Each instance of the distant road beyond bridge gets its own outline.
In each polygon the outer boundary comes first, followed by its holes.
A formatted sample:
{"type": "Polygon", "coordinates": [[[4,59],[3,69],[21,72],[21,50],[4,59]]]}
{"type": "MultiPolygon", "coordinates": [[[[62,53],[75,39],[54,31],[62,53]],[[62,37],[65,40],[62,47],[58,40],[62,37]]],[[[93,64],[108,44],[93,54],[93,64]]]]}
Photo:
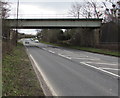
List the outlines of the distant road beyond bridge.
{"type": "Polygon", "coordinates": [[[47,28],[78,28],[82,27],[89,28],[99,28],[101,25],[102,19],[75,19],[71,18],[73,19],[17,19],[19,20],[15,19],[6,19],[6,21],[8,21],[10,25],[11,28],[16,28],[16,27],[20,29],[32,29],[47,28]]]}

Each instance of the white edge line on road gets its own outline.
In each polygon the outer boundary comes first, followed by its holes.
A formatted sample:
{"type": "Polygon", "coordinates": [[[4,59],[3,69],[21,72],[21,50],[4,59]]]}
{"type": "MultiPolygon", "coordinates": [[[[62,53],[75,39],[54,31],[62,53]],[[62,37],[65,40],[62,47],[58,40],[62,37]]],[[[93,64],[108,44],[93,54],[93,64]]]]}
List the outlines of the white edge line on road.
{"type": "Polygon", "coordinates": [[[64,55],[58,53],[59,56],[66,58],[71,60],[71,58],[64,55]]]}
{"type": "Polygon", "coordinates": [[[119,75],[115,74],[110,72],[97,67],[91,65],[84,62],[80,62],[80,63],[93,68],[101,71],[109,74],[117,77],[120,77],[119,75]]]}
{"type": "Polygon", "coordinates": [[[120,70],[120,69],[110,68],[98,67],[102,69],[114,70],[120,70]]]}
{"type": "Polygon", "coordinates": [[[46,84],[50,90],[53,96],[57,96],[57,95],[52,87],[48,81],[46,77],[43,73],[42,71],[35,60],[30,53],[30,56],[34,63],[36,67],[41,74],[43,78],[46,83],[46,84]]]}

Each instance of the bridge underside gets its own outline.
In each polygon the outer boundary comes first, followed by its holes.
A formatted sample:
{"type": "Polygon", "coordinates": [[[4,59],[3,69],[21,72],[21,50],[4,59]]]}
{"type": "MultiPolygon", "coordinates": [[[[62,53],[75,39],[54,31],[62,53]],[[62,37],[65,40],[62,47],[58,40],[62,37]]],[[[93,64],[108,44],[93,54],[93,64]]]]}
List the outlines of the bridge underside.
{"type": "Polygon", "coordinates": [[[9,27],[12,29],[17,29],[15,28],[20,29],[66,29],[79,28],[101,28],[99,27],[66,27],[60,26],[62,27],[55,27],[57,26],[54,27],[50,26],[52,27],[49,26],[45,27],[41,26],[35,27],[37,26],[33,27],[35,26],[31,27],[26,27],[28,26],[24,27],[26,26],[22,27],[17,27],[13,26],[15,27],[9,27]]]}
{"type": "Polygon", "coordinates": [[[60,28],[65,29],[69,28],[67,29],[72,28],[99,28],[101,25],[102,19],[17,19],[19,20],[15,19],[7,19],[5,20],[9,23],[10,27],[11,28],[26,29],[36,29],[51,28],[60,28]]]}

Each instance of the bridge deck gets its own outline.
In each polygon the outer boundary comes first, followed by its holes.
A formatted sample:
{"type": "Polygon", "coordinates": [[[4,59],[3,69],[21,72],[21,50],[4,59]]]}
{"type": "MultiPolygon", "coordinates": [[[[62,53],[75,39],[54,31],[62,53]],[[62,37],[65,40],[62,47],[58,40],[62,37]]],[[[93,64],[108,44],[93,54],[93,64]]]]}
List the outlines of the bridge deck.
{"type": "Polygon", "coordinates": [[[18,28],[29,29],[33,29],[37,28],[35,29],[42,28],[73,28],[84,27],[95,28],[99,28],[101,25],[102,19],[17,19],[19,20],[15,19],[7,19],[5,20],[9,22],[11,28],[16,28],[17,25],[18,28]],[[18,22],[18,26],[17,24],[18,22]]]}

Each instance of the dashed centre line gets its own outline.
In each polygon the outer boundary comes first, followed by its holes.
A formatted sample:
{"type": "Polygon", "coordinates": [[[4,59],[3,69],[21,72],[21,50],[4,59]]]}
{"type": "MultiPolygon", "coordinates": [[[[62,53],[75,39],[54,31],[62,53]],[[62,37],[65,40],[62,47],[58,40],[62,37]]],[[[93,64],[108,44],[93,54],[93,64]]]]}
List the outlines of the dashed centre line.
{"type": "Polygon", "coordinates": [[[47,49],[46,48],[42,48],[42,49],[47,51],[47,49]]]}
{"type": "Polygon", "coordinates": [[[48,49],[49,52],[54,53],[56,52],[49,50],[48,49]]]}
{"type": "Polygon", "coordinates": [[[58,55],[68,59],[72,59],[71,58],[64,55],[58,53],[58,55]]]}

